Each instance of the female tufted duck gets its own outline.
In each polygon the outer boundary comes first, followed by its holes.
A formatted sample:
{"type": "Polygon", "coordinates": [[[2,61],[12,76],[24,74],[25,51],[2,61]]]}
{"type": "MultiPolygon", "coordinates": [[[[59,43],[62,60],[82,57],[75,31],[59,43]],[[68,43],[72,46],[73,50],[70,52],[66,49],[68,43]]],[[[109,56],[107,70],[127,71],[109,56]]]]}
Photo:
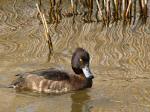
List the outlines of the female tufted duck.
{"type": "Polygon", "coordinates": [[[67,72],[54,69],[51,68],[47,70],[33,72],[21,74],[15,75],[19,77],[14,81],[12,82],[11,87],[15,88],[18,90],[32,90],[40,92],[51,93],[62,93],[70,91],[77,90],[81,89],[88,88],[92,87],[92,79],[94,78],[89,68],[89,63],[90,57],[88,52],[82,48],[77,48],[73,54],[71,62],[72,68],[75,73],[71,74],[67,73],[67,72]]]}

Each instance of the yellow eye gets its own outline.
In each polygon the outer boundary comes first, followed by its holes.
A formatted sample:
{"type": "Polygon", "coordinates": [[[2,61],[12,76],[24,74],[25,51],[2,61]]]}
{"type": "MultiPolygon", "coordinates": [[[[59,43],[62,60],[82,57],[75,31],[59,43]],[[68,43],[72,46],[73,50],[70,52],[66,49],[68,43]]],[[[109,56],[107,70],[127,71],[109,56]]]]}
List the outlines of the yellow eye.
{"type": "Polygon", "coordinates": [[[79,60],[82,65],[83,63],[83,61],[80,57],[80,60],[79,60]]]}

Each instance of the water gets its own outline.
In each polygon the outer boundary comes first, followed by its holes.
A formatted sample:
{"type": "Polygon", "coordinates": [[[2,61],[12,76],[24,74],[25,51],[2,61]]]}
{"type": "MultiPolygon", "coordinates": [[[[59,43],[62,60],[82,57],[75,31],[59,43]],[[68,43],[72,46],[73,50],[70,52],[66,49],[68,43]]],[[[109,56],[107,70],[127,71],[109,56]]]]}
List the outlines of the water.
{"type": "MultiPolygon", "coordinates": [[[[7,112],[79,112],[143,112],[149,112],[150,108],[150,43],[150,21],[148,18],[147,24],[139,27],[139,26],[135,29],[131,27],[123,27],[121,21],[117,24],[113,24],[108,28],[103,28],[101,24],[93,23],[86,23],[78,22],[81,20],[76,20],[76,24],[72,24],[72,18],[63,19],[56,29],[54,25],[50,25],[50,33],[53,41],[54,53],[51,58],[51,62],[47,62],[48,47],[43,37],[43,28],[38,19],[37,18],[37,13],[35,5],[36,1],[30,0],[25,1],[21,0],[0,0],[0,82],[1,87],[0,90],[0,112],[6,111],[7,112]],[[12,89],[3,88],[3,85],[8,85],[11,81],[15,79],[14,75],[23,72],[27,72],[35,70],[44,69],[51,67],[55,67],[67,70],[71,70],[70,62],[72,54],[76,47],[83,47],[90,53],[91,59],[90,67],[95,77],[93,87],[89,89],[61,95],[48,95],[28,92],[20,93],[12,89]]],[[[45,7],[49,7],[46,4],[45,7]]]]}

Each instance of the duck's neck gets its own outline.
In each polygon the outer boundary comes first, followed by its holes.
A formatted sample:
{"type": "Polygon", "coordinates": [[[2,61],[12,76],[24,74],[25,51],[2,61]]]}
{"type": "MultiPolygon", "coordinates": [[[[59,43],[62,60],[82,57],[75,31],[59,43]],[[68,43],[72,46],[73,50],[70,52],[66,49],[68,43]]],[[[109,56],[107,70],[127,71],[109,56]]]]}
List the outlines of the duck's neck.
{"type": "Polygon", "coordinates": [[[77,68],[73,67],[72,66],[73,71],[77,74],[83,74],[83,73],[82,69],[77,68]]]}
{"type": "Polygon", "coordinates": [[[92,79],[87,79],[84,74],[82,70],[82,69],[77,68],[73,67],[72,66],[73,71],[78,75],[75,75],[76,78],[73,78],[76,80],[73,81],[75,85],[79,85],[82,84],[83,89],[84,88],[88,88],[92,87],[92,82],[93,84],[92,79]],[[76,83],[77,84],[75,84],[75,83],[76,83]]]}
{"type": "Polygon", "coordinates": [[[72,81],[71,81],[74,88],[75,89],[79,89],[88,88],[92,87],[92,79],[88,79],[84,77],[84,74],[78,74],[80,75],[75,75],[73,79],[72,77],[72,81]]]}

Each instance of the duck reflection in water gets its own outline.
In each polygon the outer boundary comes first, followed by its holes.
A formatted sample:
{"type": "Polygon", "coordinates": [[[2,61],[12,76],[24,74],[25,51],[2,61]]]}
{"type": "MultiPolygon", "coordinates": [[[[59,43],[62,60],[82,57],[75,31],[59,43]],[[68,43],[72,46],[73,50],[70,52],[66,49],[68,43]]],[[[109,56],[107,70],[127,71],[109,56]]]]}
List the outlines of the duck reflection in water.
{"type": "Polygon", "coordinates": [[[71,110],[72,108],[71,112],[83,112],[84,108],[86,108],[86,102],[90,100],[90,97],[87,92],[89,91],[85,90],[84,91],[80,91],[75,93],[71,95],[72,101],[72,103],[71,110]]]}

